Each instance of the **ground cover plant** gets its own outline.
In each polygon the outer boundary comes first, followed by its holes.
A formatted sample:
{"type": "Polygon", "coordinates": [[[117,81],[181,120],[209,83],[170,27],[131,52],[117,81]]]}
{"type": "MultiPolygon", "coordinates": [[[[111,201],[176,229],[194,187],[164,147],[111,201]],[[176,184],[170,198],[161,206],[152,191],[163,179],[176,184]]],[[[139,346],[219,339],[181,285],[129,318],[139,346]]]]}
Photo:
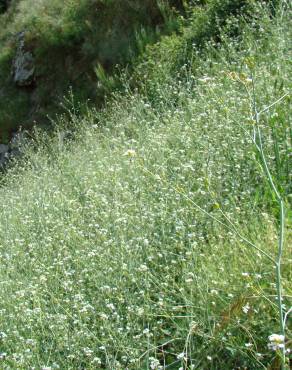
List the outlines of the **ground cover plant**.
{"type": "Polygon", "coordinates": [[[281,294],[285,325],[286,363],[281,365],[288,367],[291,332],[288,313],[291,306],[291,120],[291,98],[289,94],[291,70],[291,26],[291,8],[284,2],[272,11],[263,3],[254,6],[256,22],[250,23],[239,17],[241,34],[232,38],[221,29],[220,42],[210,40],[203,49],[191,44],[191,26],[175,36],[163,38],[157,46],[146,52],[132,79],[124,76],[123,91],[114,95],[102,110],[89,109],[81,116],[71,100],[70,119],[59,117],[54,136],[36,130],[33,141],[26,147],[20,163],[13,166],[1,180],[0,249],[1,270],[0,363],[3,369],[280,369],[283,355],[276,281],[276,264],[280,208],[264,171],[263,158],[257,149],[260,130],[266,163],[285,208],[285,235],[282,261],[281,294]],[[172,49],[185,50],[185,62],[175,68],[176,61],[164,57],[168,47],[172,49]],[[73,127],[74,142],[64,138],[63,132],[73,127]],[[134,80],[137,75],[141,76],[139,88],[134,80]],[[263,114],[255,117],[255,109],[263,114]]]}

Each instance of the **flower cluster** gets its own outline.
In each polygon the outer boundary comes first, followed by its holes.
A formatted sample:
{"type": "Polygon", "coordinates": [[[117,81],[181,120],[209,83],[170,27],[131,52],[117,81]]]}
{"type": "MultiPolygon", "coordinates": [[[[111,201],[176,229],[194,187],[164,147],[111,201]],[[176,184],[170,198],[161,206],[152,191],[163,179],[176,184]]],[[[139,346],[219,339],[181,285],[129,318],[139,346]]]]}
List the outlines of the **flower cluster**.
{"type": "Polygon", "coordinates": [[[285,337],[282,335],[277,334],[273,334],[271,335],[270,335],[268,339],[269,339],[268,348],[274,351],[281,350],[285,348],[285,337]]]}

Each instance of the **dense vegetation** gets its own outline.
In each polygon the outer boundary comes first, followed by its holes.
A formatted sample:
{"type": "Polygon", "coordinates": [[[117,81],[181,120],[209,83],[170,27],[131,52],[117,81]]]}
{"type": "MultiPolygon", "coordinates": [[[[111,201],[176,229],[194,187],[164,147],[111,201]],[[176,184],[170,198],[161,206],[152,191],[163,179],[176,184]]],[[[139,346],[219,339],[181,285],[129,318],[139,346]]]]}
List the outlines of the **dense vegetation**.
{"type": "Polygon", "coordinates": [[[60,103],[70,87],[74,89],[76,99],[84,101],[89,98],[96,104],[100,104],[105,93],[97,87],[99,76],[95,73],[101,69],[111,74],[115,68],[116,64],[124,65],[132,59],[143,45],[148,42],[157,40],[160,33],[169,32],[176,27],[174,14],[181,8],[181,0],[172,0],[168,2],[152,0],[67,0],[63,1],[55,0],[11,0],[0,18],[0,141],[9,138],[9,131],[14,130],[19,126],[31,127],[33,123],[41,124],[45,122],[47,113],[52,116],[57,112],[61,112],[60,103]],[[11,76],[11,67],[18,45],[18,36],[20,32],[24,32],[26,49],[33,53],[35,61],[34,83],[27,87],[20,88],[13,84],[11,76]]]}
{"type": "MultiPolygon", "coordinates": [[[[272,334],[281,334],[276,280],[279,227],[284,224],[285,239],[282,260],[282,309],[287,313],[291,304],[291,181],[291,99],[289,95],[291,71],[291,6],[288,2],[234,1],[205,0],[184,4],[184,13],[168,14],[169,33],[153,42],[142,42],[128,69],[108,75],[102,67],[97,68],[100,91],[108,94],[102,109],[78,103],[73,91],[66,99],[67,113],[56,119],[54,134],[35,129],[28,143],[24,143],[22,158],[10,166],[2,177],[0,227],[1,298],[0,303],[0,368],[8,369],[280,369],[281,348],[267,339],[272,334]],[[286,216],[281,215],[277,193],[283,202],[286,216]],[[268,174],[277,191],[269,186],[268,174]]],[[[41,23],[35,27],[46,42],[54,37],[54,23],[50,34],[48,25],[41,23]]],[[[288,314],[286,320],[286,349],[292,348],[288,314]]],[[[72,9],[79,12],[88,1],[71,1],[72,9]]],[[[49,53],[54,44],[69,45],[72,35],[66,40],[51,40],[52,44],[45,53],[49,53]]],[[[68,10],[58,1],[50,1],[62,14],[68,10]]],[[[81,28],[74,37],[83,37],[81,28]]],[[[98,1],[110,5],[116,2],[98,1]]]]}

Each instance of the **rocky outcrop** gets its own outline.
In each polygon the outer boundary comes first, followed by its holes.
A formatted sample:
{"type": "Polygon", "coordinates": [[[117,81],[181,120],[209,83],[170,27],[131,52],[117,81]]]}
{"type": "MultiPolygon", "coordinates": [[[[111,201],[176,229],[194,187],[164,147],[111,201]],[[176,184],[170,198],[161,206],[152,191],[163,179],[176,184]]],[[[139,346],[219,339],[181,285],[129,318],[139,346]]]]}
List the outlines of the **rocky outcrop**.
{"type": "Polygon", "coordinates": [[[3,167],[6,163],[8,159],[9,155],[9,146],[5,144],[0,144],[0,167],[3,167]]]}
{"type": "Polygon", "coordinates": [[[34,82],[35,66],[35,62],[34,57],[31,51],[26,47],[25,42],[25,32],[20,32],[17,37],[18,45],[16,54],[13,63],[12,69],[12,73],[13,79],[16,85],[21,87],[26,86],[30,86],[34,82]]]}
{"type": "Polygon", "coordinates": [[[4,169],[7,164],[8,164],[9,160],[16,157],[21,155],[22,153],[22,149],[25,144],[27,139],[26,140],[25,132],[19,131],[18,132],[13,134],[11,140],[8,144],[5,144],[1,143],[0,146],[0,169],[4,169]]]}

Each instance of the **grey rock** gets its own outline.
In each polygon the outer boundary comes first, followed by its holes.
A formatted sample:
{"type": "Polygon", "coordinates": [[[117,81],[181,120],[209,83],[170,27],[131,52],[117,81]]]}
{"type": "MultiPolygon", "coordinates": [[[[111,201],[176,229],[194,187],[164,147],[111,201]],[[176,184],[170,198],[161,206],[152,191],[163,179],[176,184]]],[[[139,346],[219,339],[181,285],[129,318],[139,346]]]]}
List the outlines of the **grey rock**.
{"type": "Polygon", "coordinates": [[[9,156],[9,146],[5,144],[0,144],[0,168],[3,168],[6,163],[7,163],[9,156]]]}
{"type": "Polygon", "coordinates": [[[16,158],[22,155],[23,153],[23,148],[27,142],[27,137],[24,131],[19,131],[11,135],[13,136],[8,144],[9,145],[0,143],[0,170],[4,169],[11,159],[16,158]]]}
{"type": "Polygon", "coordinates": [[[33,54],[26,48],[25,41],[25,32],[22,32],[17,35],[18,41],[18,46],[16,54],[13,62],[12,71],[13,79],[15,83],[19,86],[27,86],[31,85],[34,79],[35,67],[33,54]]]}
{"type": "Polygon", "coordinates": [[[0,154],[3,155],[1,154],[5,155],[9,150],[9,146],[5,144],[0,144],[0,154]]]}

